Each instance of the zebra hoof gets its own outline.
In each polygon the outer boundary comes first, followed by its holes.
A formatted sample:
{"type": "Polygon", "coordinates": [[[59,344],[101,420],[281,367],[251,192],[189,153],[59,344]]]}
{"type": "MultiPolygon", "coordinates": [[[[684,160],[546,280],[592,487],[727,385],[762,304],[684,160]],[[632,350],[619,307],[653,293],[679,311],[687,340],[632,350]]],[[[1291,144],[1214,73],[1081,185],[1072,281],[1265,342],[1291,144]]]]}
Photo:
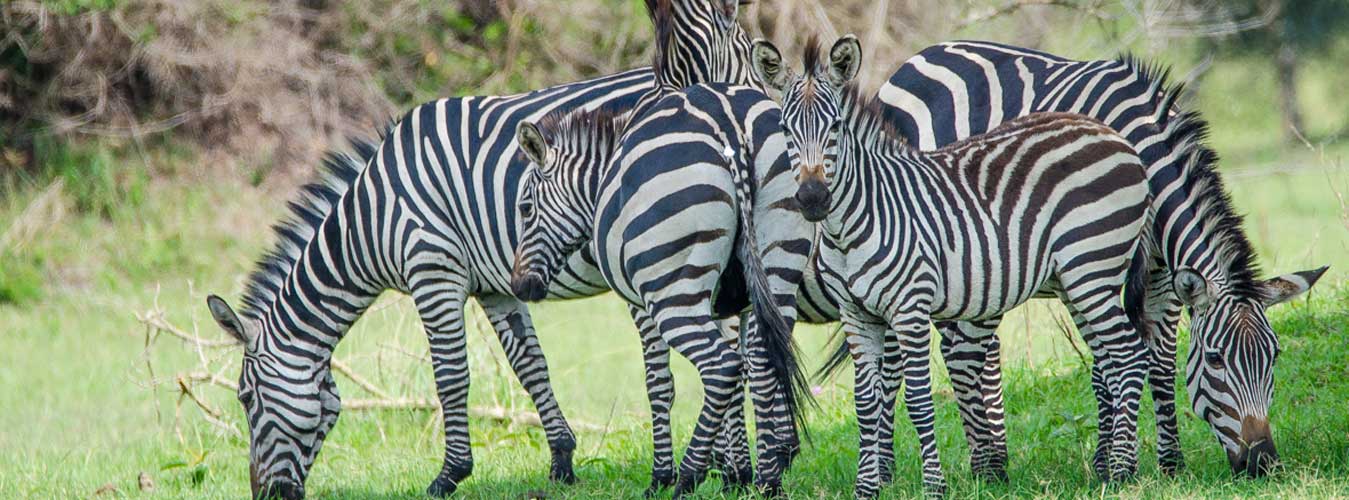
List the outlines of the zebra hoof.
{"type": "Polygon", "coordinates": [[[728,465],[722,468],[722,491],[725,493],[734,493],[742,490],[753,482],[753,471],[747,468],[738,470],[728,465]]]}
{"type": "Polygon", "coordinates": [[[553,458],[549,476],[550,480],[567,484],[574,484],[577,480],[574,470],[572,460],[572,452],[569,450],[565,452],[557,452],[553,454],[553,458]]]}
{"type": "Polygon", "coordinates": [[[701,483],[704,477],[703,473],[682,473],[676,483],[672,497],[672,499],[679,499],[686,495],[694,493],[697,488],[701,483]]]}
{"type": "Polygon", "coordinates": [[[662,491],[671,486],[675,483],[675,477],[671,474],[653,474],[652,480],[649,486],[644,493],[644,498],[653,498],[659,495],[662,491]]]}
{"type": "Polygon", "coordinates": [[[755,487],[762,498],[786,498],[780,481],[775,481],[756,484],[755,487]]]}
{"type": "Polygon", "coordinates": [[[1185,466],[1184,459],[1178,456],[1174,458],[1164,458],[1160,459],[1158,464],[1161,471],[1168,476],[1173,477],[1179,475],[1184,470],[1185,466]]]}
{"type": "Polygon", "coordinates": [[[427,496],[434,498],[446,498],[453,494],[457,489],[457,484],[445,477],[439,477],[430,484],[426,491],[427,496]]]}

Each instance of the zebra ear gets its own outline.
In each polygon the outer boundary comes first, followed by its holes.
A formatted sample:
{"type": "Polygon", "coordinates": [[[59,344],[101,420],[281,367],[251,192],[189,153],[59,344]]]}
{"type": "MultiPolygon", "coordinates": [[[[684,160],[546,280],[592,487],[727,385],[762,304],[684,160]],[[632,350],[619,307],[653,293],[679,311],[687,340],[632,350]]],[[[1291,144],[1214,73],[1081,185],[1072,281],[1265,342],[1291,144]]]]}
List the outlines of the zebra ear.
{"type": "Polygon", "coordinates": [[[1318,269],[1303,271],[1287,274],[1266,280],[1261,284],[1265,291],[1264,305],[1267,307],[1287,301],[1309,290],[1327,270],[1329,266],[1324,266],[1318,269]]]}
{"type": "Polygon", "coordinates": [[[521,121],[517,127],[517,140],[520,147],[533,163],[541,167],[545,166],[547,154],[548,144],[535,124],[527,121],[521,121]]]}
{"type": "Polygon", "coordinates": [[[207,305],[214,319],[225,332],[240,342],[246,345],[250,343],[251,339],[249,334],[246,330],[243,323],[228,304],[221,298],[215,295],[209,295],[207,299],[207,305]]]}
{"type": "Polygon", "coordinates": [[[1211,303],[1215,294],[1215,288],[1211,282],[1191,268],[1180,268],[1173,276],[1173,284],[1174,290],[1182,302],[1197,311],[1202,311],[1211,303]]]}
{"type": "Polygon", "coordinates": [[[781,92],[786,88],[787,78],[786,72],[782,65],[782,58],[780,52],[770,41],[758,39],[753,42],[751,53],[752,68],[756,77],[767,87],[781,92]]]}
{"type": "Polygon", "coordinates": [[[848,34],[836,41],[830,51],[829,76],[834,84],[840,86],[856,77],[860,69],[862,54],[860,43],[854,35],[848,34]]]}

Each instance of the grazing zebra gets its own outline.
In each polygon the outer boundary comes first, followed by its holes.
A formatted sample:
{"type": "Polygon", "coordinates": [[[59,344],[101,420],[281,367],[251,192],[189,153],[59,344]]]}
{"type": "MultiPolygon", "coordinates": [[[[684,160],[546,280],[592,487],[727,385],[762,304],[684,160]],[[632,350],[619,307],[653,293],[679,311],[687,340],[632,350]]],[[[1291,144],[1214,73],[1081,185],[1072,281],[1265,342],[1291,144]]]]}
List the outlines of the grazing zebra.
{"type": "MultiPolygon", "coordinates": [[[[492,321],[511,365],[539,411],[552,454],[551,479],[574,481],[571,457],[576,441],[549,387],[546,364],[526,306],[511,294],[509,277],[518,235],[515,205],[526,160],[516,154],[514,130],[520,121],[572,109],[631,109],[653,92],[657,80],[673,86],[683,79],[741,73],[732,81],[749,82],[748,64],[722,54],[747,53],[748,38],[734,21],[736,3],[732,0],[695,1],[648,0],[655,23],[667,33],[667,67],[682,71],[657,78],[647,68],[518,95],[447,98],[417,106],[396,123],[377,147],[358,142],[358,158],[332,154],[320,182],[305,186],[288,219],[276,227],[278,243],[255,267],[238,315],[218,296],[207,299],[216,322],[246,345],[239,392],[250,427],[250,472],[254,495],[303,498],[305,478],[341,407],[328,365],[337,342],[381,290],[395,289],[412,295],[426,328],[445,428],[444,466],[426,491],[433,496],[449,495],[471,474],[473,462],[467,424],[468,373],[462,312],[466,299],[474,296],[492,321]],[[702,64],[719,70],[703,73],[692,71],[702,64]]],[[[548,298],[584,297],[608,290],[588,253],[570,256],[549,290],[548,298]]]]}
{"type": "MultiPolygon", "coordinates": [[[[1208,126],[1196,112],[1179,110],[1175,104],[1183,89],[1167,83],[1166,73],[1128,57],[1105,61],[1073,61],[1037,51],[993,43],[961,41],[930,46],[908,60],[878,92],[886,117],[910,143],[929,150],[991,130],[1005,121],[1041,111],[1077,112],[1099,119],[1128,139],[1147,167],[1155,215],[1153,233],[1160,250],[1155,254],[1149,287],[1147,340],[1151,351],[1150,382],[1157,420],[1159,467],[1170,474],[1183,468],[1175,407],[1176,335],[1182,304],[1190,308],[1192,334],[1186,381],[1194,413],[1207,421],[1226,453],[1233,471],[1259,477],[1277,458],[1268,420],[1274,364],[1280,346],[1263,310],[1307,291],[1325,271],[1325,267],[1260,281],[1252,249],[1215,168],[1217,155],[1204,144],[1208,126]]],[[[994,321],[938,324],[944,338],[942,347],[961,403],[974,469],[1005,478],[1006,451],[999,366],[994,321]],[[977,339],[992,339],[992,344],[980,345],[977,339]]],[[[1104,450],[1097,449],[1096,472],[1105,475],[1104,450]]],[[[1100,393],[1102,418],[1109,409],[1100,393]]]]}
{"type": "MultiPolygon", "coordinates": [[[[606,283],[629,304],[634,320],[644,331],[654,328],[664,342],[689,359],[698,370],[704,387],[704,404],[678,475],[675,497],[692,492],[704,477],[713,440],[741,383],[741,365],[768,376],[751,378],[761,444],[758,486],[775,493],[795,442],[784,448],[773,431],[783,417],[773,412],[784,408],[790,423],[808,394],[790,343],[796,288],[810,248],[811,228],[788,203],[793,189],[776,105],[758,90],[745,86],[700,85],[667,94],[631,124],[605,113],[579,113],[520,125],[519,142],[536,166],[526,180],[520,206],[524,227],[511,282],[518,298],[540,300],[567,256],[590,245],[606,283]],[[745,334],[747,346],[744,359],[713,321],[737,313],[752,304],[745,334]]],[[[668,453],[668,412],[657,411],[659,394],[653,394],[653,415],[655,435],[657,454],[668,453]]],[[[652,491],[674,480],[672,455],[655,459],[652,491]]]]}
{"type": "Polygon", "coordinates": [[[1146,348],[1141,337],[1150,199],[1142,163],[1125,140],[1100,122],[1074,114],[1038,114],[1014,120],[985,134],[927,153],[911,148],[884,119],[878,101],[862,99],[854,78],[860,66],[861,46],[852,35],[837,40],[824,62],[814,40],[806,46],[803,76],[788,74],[774,45],[756,41],[752,56],[762,81],[783,92],[783,123],[800,187],[795,196],[806,219],[820,222],[824,280],[834,297],[848,297],[840,303],[848,346],[854,362],[860,449],[856,496],[873,497],[893,469],[893,412],[902,377],[905,403],[920,440],[925,491],[944,495],[945,485],[936,446],[929,360],[931,320],[993,320],[1034,296],[1053,292],[1073,311],[1081,333],[1092,350],[1114,409],[1114,419],[1099,423],[1110,439],[1112,479],[1127,479],[1136,469],[1136,417],[1146,370],[1146,348]],[[1118,299],[1128,283],[1122,307],[1118,299]]]}

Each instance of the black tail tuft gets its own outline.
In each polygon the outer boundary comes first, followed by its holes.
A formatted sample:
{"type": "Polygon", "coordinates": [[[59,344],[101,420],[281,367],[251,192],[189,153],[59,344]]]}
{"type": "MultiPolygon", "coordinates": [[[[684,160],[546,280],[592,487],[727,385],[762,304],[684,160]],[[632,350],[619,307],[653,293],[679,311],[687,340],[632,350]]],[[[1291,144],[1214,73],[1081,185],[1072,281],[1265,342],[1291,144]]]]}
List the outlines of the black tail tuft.
{"type": "Polygon", "coordinates": [[[745,279],[757,325],[753,328],[762,341],[769,366],[781,390],[785,407],[803,436],[809,436],[804,425],[804,411],[803,404],[815,406],[808,378],[800,368],[796,345],[792,339],[792,326],[779,309],[777,298],[770,285],[759,250],[753,218],[753,168],[748,161],[740,162],[730,159],[730,167],[740,214],[740,234],[737,250],[744,268],[745,279]]]}
{"type": "Polygon", "coordinates": [[[838,327],[830,337],[827,349],[831,351],[830,355],[825,361],[822,367],[815,373],[815,377],[818,382],[822,382],[834,378],[852,357],[846,342],[846,336],[843,331],[841,322],[838,327]]]}

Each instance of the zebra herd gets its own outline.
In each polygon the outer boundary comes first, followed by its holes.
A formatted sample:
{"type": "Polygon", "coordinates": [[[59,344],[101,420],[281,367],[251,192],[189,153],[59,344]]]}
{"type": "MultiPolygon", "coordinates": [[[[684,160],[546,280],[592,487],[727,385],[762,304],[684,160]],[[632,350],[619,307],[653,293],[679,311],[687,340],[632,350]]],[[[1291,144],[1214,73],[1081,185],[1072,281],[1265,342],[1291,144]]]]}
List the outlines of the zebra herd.
{"type": "Polygon", "coordinates": [[[1092,466],[1103,480],[1125,480],[1137,470],[1137,414],[1145,380],[1156,404],[1159,468],[1171,474],[1183,467],[1175,409],[1176,327],[1184,307],[1192,319],[1186,382],[1194,414],[1208,422],[1236,472],[1264,475],[1277,459],[1268,419],[1279,343],[1263,311],[1310,289],[1326,268],[1258,280],[1252,250],[1215,169],[1203,119],[1175,103],[1182,90],[1159,71],[1130,58],[1082,62],[989,42],[953,42],[925,49],[903,64],[872,98],[852,81],[862,66],[860,43],[848,35],[826,50],[809,43],[797,73],[769,41],[752,41],[736,21],[740,0],[646,0],[658,40],[654,66],[517,95],[441,99],[415,107],[384,132],[378,144],[353,140],[354,155],[330,153],[319,180],[303,188],[287,219],[275,226],[277,243],[254,267],[238,313],[216,295],[206,301],[218,325],[245,345],[238,393],[250,430],[250,479],[254,498],[302,498],[308,473],[342,407],[329,364],[338,341],[383,290],[410,293],[426,330],[445,431],[444,465],[427,490],[433,497],[452,494],[472,472],[467,403],[469,380],[463,313],[469,296],[481,304],[541,418],[552,457],[550,479],[573,483],[574,435],[554,394],[525,301],[583,298],[612,290],[627,303],[642,342],[655,450],[650,495],[673,484],[675,497],[694,491],[710,467],[721,467],[730,488],[750,483],[769,495],[780,492],[782,475],[800,450],[801,416],[812,404],[790,335],[795,322],[843,322],[844,339],[830,369],[853,360],[860,439],[856,496],[871,497],[892,477],[894,420],[899,388],[919,437],[925,490],[940,495],[945,487],[935,444],[929,325],[937,327],[977,476],[1005,480],[1007,455],[998,339],[994,333],[1003,312],[1035,296],[1059,296],[1093,352],[1092,387],[1098,402],[1098,443],[1092,466]],[[704,387],[703,407],[676,475],[669,412],[674,390],[668,363],[671,348],[695,364],[704,387]],[[742,412],[747,389],[755,412],[757,466],[752,464],[742,412]]]}

